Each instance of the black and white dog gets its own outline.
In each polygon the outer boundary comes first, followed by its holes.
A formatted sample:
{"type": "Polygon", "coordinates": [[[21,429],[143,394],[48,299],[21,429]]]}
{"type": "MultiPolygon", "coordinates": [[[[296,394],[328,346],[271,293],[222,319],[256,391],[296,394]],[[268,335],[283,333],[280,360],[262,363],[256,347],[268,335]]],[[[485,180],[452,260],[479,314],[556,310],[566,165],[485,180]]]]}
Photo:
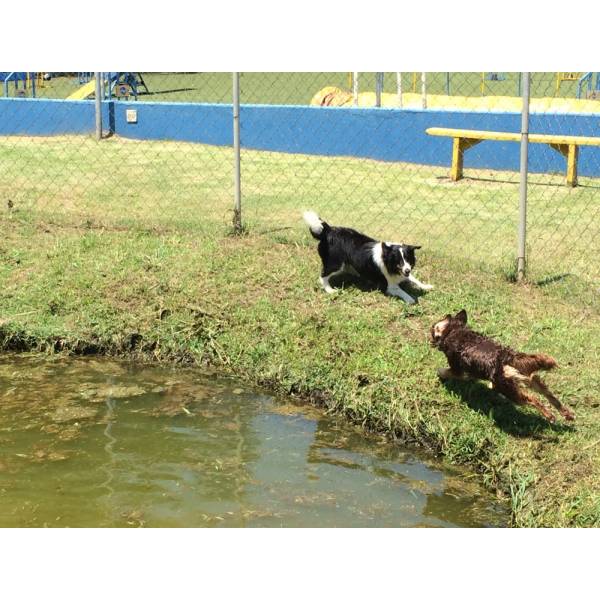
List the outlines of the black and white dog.
{"type": "Polygon", "coordinates": [[[410,305],[417,301],[403,290],[399,284],[407,281],[420,290],[432,290],[433,286],[422,283],[411,274],[416,263],[415,252],[420,246],[377,241],[351,228],[330,226],[313,211],[308,211],[303,214],[304,220],[308,226],[313,237],[319,241],[318,250],[323,264],[320,282],[325,291],[329,293],[335,292],[329,282],[331,277],[344,273],[353,273],[378,284],[383,291],[390,295],[399,297],[410,305]]]}

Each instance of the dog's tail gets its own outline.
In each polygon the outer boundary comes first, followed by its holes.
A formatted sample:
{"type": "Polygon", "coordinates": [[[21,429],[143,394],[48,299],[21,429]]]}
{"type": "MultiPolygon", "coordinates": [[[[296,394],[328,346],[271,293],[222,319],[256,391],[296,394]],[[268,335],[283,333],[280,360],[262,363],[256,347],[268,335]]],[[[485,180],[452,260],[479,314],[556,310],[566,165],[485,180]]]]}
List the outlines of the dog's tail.
{"type": "Polygon", "coordinates": [[[312,236],[316,239],[320,240],[330,229],[330,226],[324,221],[313,211],[307,211],[303,213],[303,218],[308,226],[312,236]]]}
{"type": "Polygon", "coordinates": [[[513,361],[511,361],[513,366],[521,373],[528,376],[539,370],[550,370],[558,366],[554,358],[548,355],[542,353],[532,354],[518,353],[513,361]]]}

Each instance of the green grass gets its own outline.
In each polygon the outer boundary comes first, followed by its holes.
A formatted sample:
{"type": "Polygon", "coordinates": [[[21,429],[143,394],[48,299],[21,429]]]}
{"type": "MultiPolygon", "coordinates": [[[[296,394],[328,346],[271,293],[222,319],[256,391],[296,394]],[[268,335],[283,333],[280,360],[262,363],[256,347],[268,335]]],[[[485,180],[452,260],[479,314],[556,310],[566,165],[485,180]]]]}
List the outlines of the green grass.
{"type": "MultiPolygon", "coordinates": [[[[316,209],[329,221],[368,230],[372,235],[426,245],[429,250],[443,256],[454,254],[509,274],[514,273],[517,233],[519,183],[517,173],[468,169],[466,179],[456,183],[448,181],[448,168],[348,158],[242,151],[243,219],[251,229],[300,240],[303,233],[299,211],[308,208],[316,209]]],[[[166,228],[224,232],[232,220],[233,153],[231,149],[178,142],[140,141],[112,138],[99,143],[89,137],[11,138],[0,141],[0,172],[4,181],[1,195],[12,202],[15,210],[55,222],[93,227],[122,227],[140,226],[162,230],[166,228]]],[[[600,188],[596,180],[582,177],[577,188],[566,188],[562,175],[530,175],[528,214],[528,248],[530,277],[536,281],[551,281],[557,276],[569,286],[577,285],[577,278],[595,281],[600,269],[591,250],[600,236],[600,188]]],[[[591,302],[596,293],[584,292],[591,302]]]]}
{"type": "Polygon", "coordinates": [[[598,422],[600,311],[597,292],[582,270],[561,278],[569,252],[586,256],[598,224],[585,221],[596,196],[592,180],[571,191],[563,187],[559,176],[532,188],[532,280],[525,286],[511,283],[517,186],[513,175],[486,172],[453,186],[444,178],[447,170],[362,160],[294,156],[245,151],[243,157],[246,236],[230,237],[232,171],[230,150],[178,143],[126,141],[114,138],[99,144],[89,138],[10,139],[0,143],[0,167],[4,184],[0,192],[0,337],[3,349],[108,353],[158,361],[209,363],[284,394],[292,394],[324,405],[366,426],[433,449],[453,463],[470,465],[512,508],[515,526],[591,526],[600,524],[600,433],[598,422]],[[479,383],[440,384],[435,369],[444,365],[444,357],[429,346],[426,335],[432,322],[448,312],[466,307],[474,327],[525,351],[541,350],[555,356],[562,368],[545,376],[551,388],[578,415],[575,426],[549,425],[535,413],[505,402],[479,383]],[[315,208],[332,221],[355,225],[374,234],[423,243],[416,274],[437,287],[412,307],[374,291],[363,291],[349,284],[336,296],[325,295],[317,286],[319,262],[313,241],[300,221],[301,208],[315,208]],[[557,242],[577,230],[564,248],[557,242]],[[560,212],[564,230],[552,216],[560,212]]]}
{"type": "MultiPolygon", "coordinates": [[[[326,86],[335,86],[350,89],[349,73],[345,72],[282,72],[260,73],[247,72],[241,74],[241,102],[246,103],[283,104],[308,104],[315,93],[326,86]]],[[[187,73],[165,72],[161,73],[143,73],[144,80],[148,86],[149,93],[140,93],[140,101],[192,102],[231,102],[232,92],[231,73],[187,73]]],[[[532,97],[576,97],[577,82],[562,82],[558,95],[556,91],[556,73],[541,73],[533,73],[531,91],[532,97]]],[[[52,79],[37,90],[37,97],[56,98],[65,98],[81,87],[75,74],[65,74],[52,79]]],[[[460,72],[451,74],[450,91],[451,95],[481,96],[481,73],[460,72]]],[[[485,95],[502,96],[519,96],[518,80],[520,73],[503,73],[506,79],[499,81],[485,81],[485,95]]],[[[446,94],[446,73],[433,72],[427,74],[427,88],[429,94],[446,94]]],[[[375,73],[359,73],[359,86],[361,91],[375,91],[375,73]]],[[[420,91],[420,74],[418,72],[415,86],[413,73],[403,73],[402,82],[404,91],[420,91]]],[[[384,92],[396,93],[396,73],[384,74],[384,92]]],[[[14,95],[14,85],[10,83],[9,94],[14,95]]]]}

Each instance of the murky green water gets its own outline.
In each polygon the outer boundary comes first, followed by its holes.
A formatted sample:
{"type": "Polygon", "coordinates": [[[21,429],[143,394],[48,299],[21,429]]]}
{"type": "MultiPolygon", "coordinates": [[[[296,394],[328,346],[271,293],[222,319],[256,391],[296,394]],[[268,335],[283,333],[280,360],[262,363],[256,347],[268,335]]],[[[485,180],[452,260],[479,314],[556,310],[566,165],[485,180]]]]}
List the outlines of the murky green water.
{"type": "Polygon", "coordinates": [[[494,526],[506,524],[507,517],[489,495],[462,473],[450,472],[410,450],[398,447],[311,408],[287,404],[246,389],[233,381],[195,371],[138,366],[106,360],[0,356],[0,526],[183,526],[188,527],[237,526],[494,526]]]}

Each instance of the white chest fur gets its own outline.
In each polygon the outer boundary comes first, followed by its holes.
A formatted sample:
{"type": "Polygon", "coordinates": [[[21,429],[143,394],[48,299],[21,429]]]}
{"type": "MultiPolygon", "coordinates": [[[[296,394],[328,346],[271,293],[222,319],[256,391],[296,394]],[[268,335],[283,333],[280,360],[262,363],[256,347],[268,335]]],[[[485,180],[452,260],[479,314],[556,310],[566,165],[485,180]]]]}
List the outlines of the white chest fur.
{"type": "Polygon", "coordinates": [[[382,242],[378,242],[373,246],[372,253],[372,257],[374,262],[378,267],[388,282],[388,284],[395,285],[399,284],[407,279],[404,275],[400,274],[393,274],[389,273],[387,269],[383,260],[383,253],[382,242]]]}

